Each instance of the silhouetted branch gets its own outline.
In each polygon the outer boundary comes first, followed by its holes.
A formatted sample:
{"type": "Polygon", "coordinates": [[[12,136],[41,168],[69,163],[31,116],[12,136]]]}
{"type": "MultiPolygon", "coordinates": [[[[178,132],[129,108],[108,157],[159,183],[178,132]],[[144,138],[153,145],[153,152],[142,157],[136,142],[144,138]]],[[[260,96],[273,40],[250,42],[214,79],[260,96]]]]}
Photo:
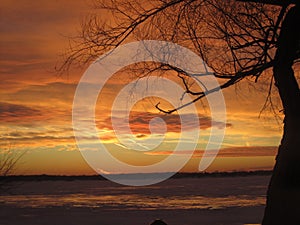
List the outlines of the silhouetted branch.
{"type": "Polygon", "coordinates": [[[293,4],[297,4],[300,2],[297,0],[238,0],[236,1],[247,2],[252,2],[259,3],[268,4],[282,6],[293,4]]]}
{"type": "MultiPolygon", "coordinates": [[[[254,77],[256,81],[265,70],[272,67],[276,44],[281,22],[287,8],[263,4],[257,4],[257,1],[251,2],[244,2],[233,0],[222,1],[216,0],[154,0],[148,3],[142,1],[98,0],[94,5],[99,9],[110,13],[114,20],[110,24],[96,15],[90,15],[82,25],[82,31],[71,45],[65,61],[59,69],[61,71],[68,69],[71,64],[87,64],[103,53],[115,48],[124,43],[134,40],[162,40],[177,43],[198,53],[211,70],[211,74],[220,79],[222,89],[232,86],[246,77],[254,77]]],[[[194,97],[193,102],[217,90],[207,90],[193,93],[184,80],[189,77],[206,76],[202,74],[187,74],[181,70],[165,64],[145,64],[141,66],[130,66],[129,72],[135,73],[137,78],[148,76],[159,71],[163,73],[169,70],[175,71],[180,74],[186,93],[194,97]]],[[[172,110],[161,110],[158,103],[157,108],[164,113],[178,110],[179,108],[172,110]]]]}
{"type": "Polygon", "coordinates": [[[11,144],[7,144],[7,146],[1,148],[0,153],[0,176],[3,177],[9,175],[13,172],[16,167],[16,166],[19,161],[24,155],[27,152],[18,153],[13,150],[11,144]]]}

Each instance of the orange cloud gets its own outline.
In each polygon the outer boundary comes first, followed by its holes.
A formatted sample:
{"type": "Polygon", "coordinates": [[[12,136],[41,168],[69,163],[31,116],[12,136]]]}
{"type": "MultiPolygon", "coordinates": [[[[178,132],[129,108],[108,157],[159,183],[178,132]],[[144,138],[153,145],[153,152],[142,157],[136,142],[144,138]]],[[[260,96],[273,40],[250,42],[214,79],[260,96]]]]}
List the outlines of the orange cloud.
{"type": "Polygon", "coordinates": [[[42,114],[40,110],[34,109],[30,107],[22,105],[17,104],[13,104],[2,102],[0,102],[0,122],[16,122],[20,123],[20,122],[29,120],[30,119],[34,119],[41,118],[42,116],[42,114]]]}
{"type": "MultiPolygon", "coordinates": [[[[252,146],[250,147],[236,147],[224,148],[219,150],[218,153],[217,157],[247,157],[268,156],[276,156],[278,147],[274,146],[252,146]]],[[[174,152],[172,151],[155,151],[151,152],[145,152],[145,154],[150,155],[158,155],[156,156],[162,155],[160,156],[166,155],[170,155],[174,152]]],[[[194,157],[203,157],[204,151],[205,150],[195,150],[193,156],[194,157]]],[[[179,151],[174,154],[179,155],[191,154],[193,152],[189,150],[185,150],[187,151],[179,151]]],[[[210,151],[211,155],[212,154],[216,153],[216,151],[210,151]]]]}
{"type": "MultiPolygon", "coordinates": [[[[181,122],[180,118],[178,114],[173,114],[169,115],[158,113],[149,112],[145,112],[131,111],[130,114],[128,123],[127,125],[126,119],[117,116],[107,117],[98,120],[97,125],[98,129],[106,129],[113,130],[114,128],[112,127],[111,120],[114,120],[117,125],[117,129],[121,131],[125,131],[128,124],[130,125],[131,131],[139,137],[144,137],[152,132],[149,130],[149,125],[152,119],[156,118],[160,118],[165,121],[165,125],[162,123],[154,123],[156,133],[160,133],[160,132],[164,133],[164,127],[166,124],[167,132],[181,133],[181,122]]],[[[204,130],[210,128],[212,125],[212,121],[210,117],[202,115],[198,115],[199,122],[200,128],[204,130]]],[[[195,125],[194,116],[190,114],[181,115],[184,121],[188,121],[188,124],[184,124],[186,128],[191,130],[195,129],[195,125]]],[[[215,126],[221,128],[224,126],[233,126],[229,123],[225,124],[217,121],[213,121],[215,126]]]]}

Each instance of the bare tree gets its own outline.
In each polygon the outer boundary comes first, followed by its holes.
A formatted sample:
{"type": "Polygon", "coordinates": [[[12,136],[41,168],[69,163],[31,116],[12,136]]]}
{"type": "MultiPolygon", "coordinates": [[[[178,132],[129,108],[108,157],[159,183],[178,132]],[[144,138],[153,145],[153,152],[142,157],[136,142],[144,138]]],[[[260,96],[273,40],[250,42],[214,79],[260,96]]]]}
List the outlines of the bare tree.
{"type": "Polygon", "coordinates": [[[3,189],[6,185],[6,177],[10,175],[12,175],[18,164],[18,163],[23,156],[24,156],[25,152],[18,152],[14,151],[11,144],[6,144],[3,146],[1,146],[0,151],[0,189],[3,189]]]}
{"type": "MultiPolygon", "coordinates": [[[[151,39],[169,41],[177,43],[191,49],[202,57],[208,66],[214,71],[214,75],[221,81],[221,89],[227,88],[247,78],[257,82],[263,73],[269,77],[270,81],[269,96],[266,101],[270,101],[270,95],[274,83],[278,89],[284,113],[284,133],[278,152],[276,163],[269,187],[263,225],[286,224],[300,224],[300,209],[298,205],[300,198],[300,97],[298,84],[293,69],[299,61],[299,46],[300,34],[299,30],[300,18],[299,1],[293,0],[224,0],[154,0],[150,1],[134,0],[99,0],[94,3],[96,8],[114,18],[108,23],[97,14],[89,16],[83,24],[81,33],[74,41],[60,70],[68,69],[71,64],[87,64],[101,54],[131,40],[140,40],[151,39]]],[[[149,75],[149,71],[166,70],[175,70],[181,78],[187,92],[196,102],[212,90],[196,92],[189,86],[188,79],[189,75],[180,70],[169,65],[152,65],[144,71],[144,76],[149,75]]],[[[159,110],[166,113],[171,113],[179,109],[163,109],[157,104],[159,110]]]]}

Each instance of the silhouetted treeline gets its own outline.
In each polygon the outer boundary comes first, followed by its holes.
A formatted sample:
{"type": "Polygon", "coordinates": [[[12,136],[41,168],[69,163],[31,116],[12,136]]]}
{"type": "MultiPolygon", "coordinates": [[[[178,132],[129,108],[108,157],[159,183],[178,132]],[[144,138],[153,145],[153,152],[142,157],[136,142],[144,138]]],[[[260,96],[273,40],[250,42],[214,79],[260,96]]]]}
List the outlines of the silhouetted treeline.
{"type": "MultiPolygon", "coordinates": [[[[4,177],[0,176],[0,181],[36,181],[64,181],[85,180],[105,180],[107,179],[99,175],[78,175],[74,176],[60,175],[49,175],[43,174],[41,175],[22,175],[6,176],[4,177]]],[[[214,177],[235,177],[246,176],[263,175],[267,175],[267,176],[272,174],[272,171],[262,170],[258,171],[246,171],[224,172],[214,172],[210,173],[206,172],[202,173],[177,173],[171,177],[172,179],[187,178],[191,178],[214,177]]],[[[117,174],[115,175],[109,175],[112,176],[136,177],[139,174],[117,174]]],[[[152,174],[157,176],[159,174],[152,174]]]]}

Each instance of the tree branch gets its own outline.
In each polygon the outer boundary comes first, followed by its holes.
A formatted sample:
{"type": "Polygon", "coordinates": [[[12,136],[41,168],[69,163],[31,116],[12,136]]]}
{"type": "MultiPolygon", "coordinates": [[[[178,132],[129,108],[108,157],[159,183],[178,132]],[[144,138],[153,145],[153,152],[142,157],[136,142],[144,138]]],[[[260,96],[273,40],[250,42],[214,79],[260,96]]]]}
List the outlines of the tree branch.
{"type": "Polygon", "coordinates": [[[283,6],[293,4],[299,4],[299,0],[238,0],[236,1],[245,2],[249,2],[260,3],[274,5],[283,6]]]}

